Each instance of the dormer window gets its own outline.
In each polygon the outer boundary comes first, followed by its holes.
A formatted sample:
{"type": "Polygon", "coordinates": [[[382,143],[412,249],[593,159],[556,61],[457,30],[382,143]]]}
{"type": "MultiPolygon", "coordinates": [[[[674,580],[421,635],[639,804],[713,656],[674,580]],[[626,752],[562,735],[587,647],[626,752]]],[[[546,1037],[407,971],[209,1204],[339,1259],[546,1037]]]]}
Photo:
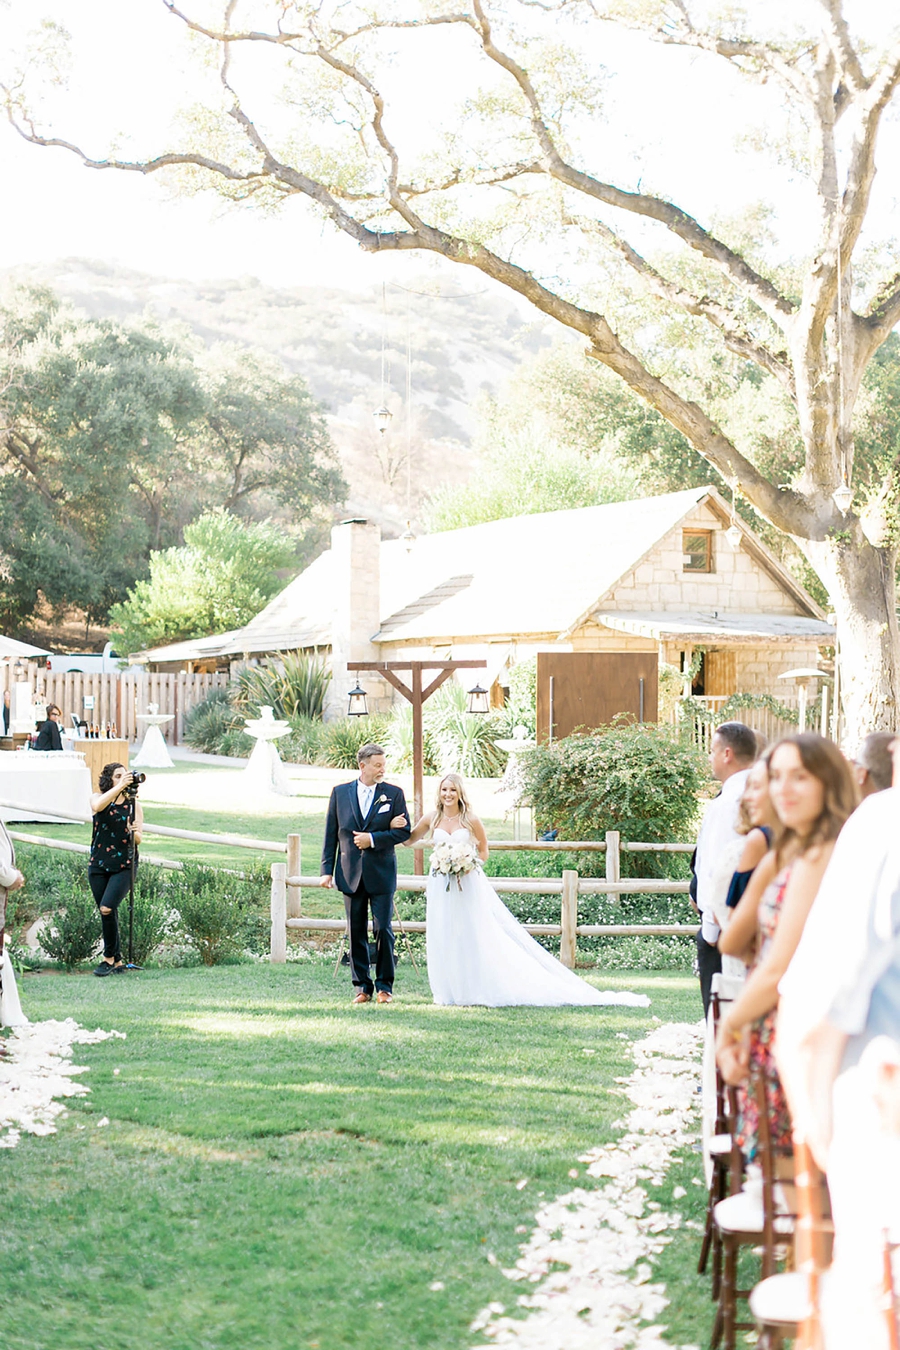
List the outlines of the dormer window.
{"type": "Polygon", "coordinates": [[[701,573],[711,573],[713,569],[713,530],[692,530],[683,532],[683,568],[684,572],[701,573]]]}

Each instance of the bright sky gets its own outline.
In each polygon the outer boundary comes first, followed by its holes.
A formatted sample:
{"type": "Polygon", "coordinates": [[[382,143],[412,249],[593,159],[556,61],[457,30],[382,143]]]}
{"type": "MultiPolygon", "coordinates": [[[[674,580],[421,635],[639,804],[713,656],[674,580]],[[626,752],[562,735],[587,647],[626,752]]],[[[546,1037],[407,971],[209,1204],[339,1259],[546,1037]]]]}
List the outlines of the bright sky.
{"type": "MultiPolygon", "coordinates": [[[[0,176],[5,190],[0,268],[73,256],[97,258],[153,273],[197,279],[254,274],[269,283],[342,285],[354,288],[422,273],[423,257],[370,256],[316,218],[299,198],[274,217],[220,204],[212,196],[176,199],[156,177],[87,170],[64,149],[43,150],[26,144],[6,124],[0,125],[0,176]]],[[[775,183],[788,203],[776,223],[786,249],[797,247],[809,204],[807,192],[786,167],[773,166],[760,156],[736,157],[736,137],[765,127],[769,91],[752,90],[708,58],[656,47],[604,28],[602,40],[586,53],[589,65],[600,62],[621,72],[608,86],[609,121],[596,139],[594,170],[626,187],[643,186],[669,194],[705,221],[715,213],[738,214],[775,183]]],[[[0,0],[0,40],[7,51],[0,68],[8,70],[9,44],[20,44],[43,16],[65,24],[73,34],[77,62],[67,91],[47,90],[45,126],[101,156],[116,135],[124,154],[133,146],[156,152],[176,140],[166,127],[169,114],[189,90],[201,100],[216,97],[215,71],[199,76],[190,61],[182,26],[158,0],[5,0],[0,0]]],[[[412,144],[427,137],[431,104],[460,82],[456,62],[448,59],[458,41],[456,33],[431,50],[435,60],[427,66],[398,63],[392,74],[400,101],[391,129],[412,144]]],[[[887,224],[895,208],[895,184],[886,170],[879,181],[874,222],[887,224]]],[[[881,162],[898,163],[896,119],[888,131],[881,162]]],[[[850,13],[884,15],[875,0],[847,0],[850,13]]],[[[266,76],[247,70],[247,88],[262,98],[266,76]]],[[[196,0],[203,13],[218,14],[223,6],[196,0]]],[[[275,7],[257,3],[242,6],[258,15],[275,7]]],[[[797,0],[796,14],[811,13],[811,0],[797,0]]],[[[771,9],[770,0],[757,0],[758,14],[771,9]]],[[[459,270],[434,263],[460,282],[459,270]]],[[[256,116],[255,96],[246,106],[256,116]]]]}

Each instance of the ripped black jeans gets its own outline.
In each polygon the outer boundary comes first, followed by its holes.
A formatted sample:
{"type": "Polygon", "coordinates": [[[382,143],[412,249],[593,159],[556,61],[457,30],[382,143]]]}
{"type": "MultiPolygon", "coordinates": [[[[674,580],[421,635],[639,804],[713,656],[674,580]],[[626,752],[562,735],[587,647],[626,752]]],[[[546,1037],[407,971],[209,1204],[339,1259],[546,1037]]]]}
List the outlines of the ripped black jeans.
{"type": "Polygon", "coordinates": [[[131,881],[131,869],[127,868],[118,872],[110,873],[91,867],[88,873],[89,885],[100,913],[104,951],[104,956],[108,959],[113,958],[115,962],[122,961],[118,920],[118,909],[121,902],[129,893],[131,881]],[[101,908],[108,908],[110,913],[103,913],[101,908]]]}

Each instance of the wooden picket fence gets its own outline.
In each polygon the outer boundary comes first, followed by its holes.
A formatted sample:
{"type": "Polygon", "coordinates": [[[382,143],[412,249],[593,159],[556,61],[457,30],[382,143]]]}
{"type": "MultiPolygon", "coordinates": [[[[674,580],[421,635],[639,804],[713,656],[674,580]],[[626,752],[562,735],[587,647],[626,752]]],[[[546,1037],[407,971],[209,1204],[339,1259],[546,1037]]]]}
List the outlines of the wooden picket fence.
{"type": "MultiPolygon", "coordinates": [[[[50,672],[29,666],[23,677],[30,685],[34,702],[53,702],[62,709],[64,727],[72,726],[70,713],[75,713],[82,719],[105,726],[107,722],[115,724],[121,737],[130,741],[142,738],[146,725],[137,721],[138,714],[147,713],[149,703],[158,704],[159,713],[173,715],[174,720],[162,726],[163,735],[170,744],[177,745],[183,742],[183,718],[188,711],[206,698],[212,689],[223,687],[229,682],[226,674],[159,673],[133,668],[119,672],[103,673],[50,672]],[[85,712],[84,697],[94,698],[93,709],[85,712]]],[[[13,677],[9,666],[0,666],[0,694],[13,677]]]]}

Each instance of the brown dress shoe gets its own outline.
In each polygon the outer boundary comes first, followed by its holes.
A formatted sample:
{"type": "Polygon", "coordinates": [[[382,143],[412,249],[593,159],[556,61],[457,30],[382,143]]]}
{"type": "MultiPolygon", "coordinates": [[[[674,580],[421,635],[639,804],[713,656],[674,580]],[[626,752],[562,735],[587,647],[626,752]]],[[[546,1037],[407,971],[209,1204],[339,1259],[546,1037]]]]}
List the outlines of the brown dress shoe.
{"type": "Polygon", "coordinates": [[[394,1001],[392,993],[384,990],[379,990],[376,995],[376,1001],[380,1004],[388,1004],[394,1001]]]}
{"type": "Polygon", "coordinates": [[[363,1004],[372,1001],[372,995],[364,991],[359,991],[353,999],[353,1004],[363,1004]]]}

